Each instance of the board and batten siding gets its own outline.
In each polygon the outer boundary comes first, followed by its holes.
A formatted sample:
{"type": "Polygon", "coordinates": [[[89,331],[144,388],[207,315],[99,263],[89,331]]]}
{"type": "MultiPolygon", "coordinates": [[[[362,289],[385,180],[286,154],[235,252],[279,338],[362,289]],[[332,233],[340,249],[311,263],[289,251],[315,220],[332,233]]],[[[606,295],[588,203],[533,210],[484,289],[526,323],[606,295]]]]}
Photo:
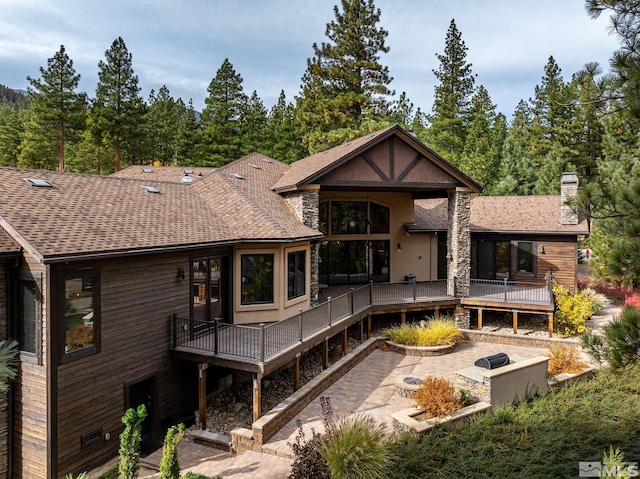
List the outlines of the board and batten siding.
{"type": "Polygon", "coordinates": [[[190,303],[190,283],[188,277],[183,280],[177,276],[178,268],[189,269],[190,256],[149,255],[134,258],[103,261],[90,265],[100,269],[101,338],[100,353],[59,364],[57,372],[57,454],[58,474],[78,473],[100,464],[109,458],[117,455],[119,435],[123,428],[121,420],[126,408],[126,384],[151,375],[157,376],[157,421],[186,410],[194,411],[197,407],[197,368],[195,364],[177,361],[171,357],[171,314],[188,318],[190,303]],[[81,447],[81,436],[99,430],[99,440],[87,447],[81,447]]]}

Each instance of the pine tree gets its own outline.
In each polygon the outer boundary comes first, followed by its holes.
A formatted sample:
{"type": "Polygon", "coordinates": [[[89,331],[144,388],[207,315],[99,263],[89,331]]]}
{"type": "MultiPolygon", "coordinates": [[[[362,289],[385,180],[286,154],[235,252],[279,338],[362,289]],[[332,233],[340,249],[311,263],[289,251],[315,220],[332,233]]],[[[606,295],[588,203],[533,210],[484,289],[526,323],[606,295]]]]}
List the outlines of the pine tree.
{"type": "Polygon", "coordinates": [[[9,166],[16,167],[18,163],[19,149],[24,131],[24,126],[26,115],[26,111],[18,111],[8,105],[0,104],[0,166],[9,166]]]}
{"type": "Polygon", "coordinates": [[[76,139],[85,126],[87,101],[84,94],[76,92],[80,78],[73,67],[73,62],[66,53],[63,45],[47,62],[47,68],[40,67],[41,79],[27,78],[30,84],[28,88],[30,102],[28,119],[22,140],[19,166],[34,168],[52,168],[52,164],[43,163],[42,159],[57,157],[57,169],[62,172],[65,168],[65,141],[76,139]]]}
{"type": "Polygon", "coordinates": [[[492,132],[497,115],[495,110],[496,106],[492,102],[488,92],[484,86],[480,86],[473,97],[471,109],[470,121],[463,151],[459,164],[461,170],[483,185],[486,189],[490,187],[497,173],[497,155],[492,142],[492,132]]]}
{"type": "Polygon", "coordinates": [[[412,129],[415,116],[414,113],[414,105],[408,98],[404,90],[397,101],[393,102],[390,113],[390,118],[392,122],[406,129],[412,129]]]}
{"type": "Polygon", "coordinates": [[[255,90],[244,105],[242,114],[243,120],[242,151],[244,155],[256,152],[265,153],[271,151],[274,140],[273,133],[268,130],[268,113],[262,101],[255,90]]]}
{"type": "Polygon", "coordinates": [[[157,162],[162,165],[175,165],[177,160],[177,138],[179,131],[176,126],[179,122],[180,111],[178,105],[171,95],[168,88],[163,85],[156,95],[153,89],[150,93],[145,124],[147,130],[146,139],[148,147],[148,153],[150,162],[157,162]]]}
{"type": "Polygon", "coordinates": [[[131,56],[122,38],[118,37],[105,53],[105,61],[99,61],[98,83],[92,109],[94,134],[113,151],[113,171],[119,171],[124,163],[129,164],[135,162],[142,149],[144,134],[143,125],[145,108],[143,100],[139,95],[138,78],[134,73],[131,56]]]}
{"type": "Polygon", "coordinates": [[[300,126],[296,120],[295,110],[294,106],[286,101],[285,91],[281,91],[277,102],[270,111],[268,127],[274,138],[271,150],[268,154],[274,158],[286,163],[291,163],[306,156],[308,152],[304,147],[300,126]]]}
{"type": "Polygon", "coordinates": [[[472,64],[466,62],[467,50],[468,50],[456,25],[452,19],[445,40],[445,49],[443,54],[435,54],[440,63],[439,69],[432,71],[439,83],[435,86],[435,94],[428,134],[428,145],[446,159],[457,164],[461,158],[466,140],[467,128],[470,118],[470,109],[472,96],[475,90],[475,78],[472,72],[472,64]]]}
{"type": "Polygon", "coordinates": [[[505,140],[503,145],[500,166],[499,179],[491,194],[504,195],[531,195],[535,182],[535,175],[530,159],[522,146],[516,136],[509,134],[505,140]]]}
{"type": "Polygon", "coordinates": [[[327,24],[325,34],[330,41],[313,45],[314,57],[307,60],[307,69],[302,78],[302,85],[297,107],[303,130],[307,132],[304,138],[310,154],[344,142],[387,124],[388,96],[394,95],[388,86],[392,81],[387,68],[380,63],[380,54],[390,51],[385,43],[388,32],[379,26],[381,11],[375,7],[373,0],[341,0],[341,9],[334,5],[335,20],[327,24]]]}
{"type": "Polygon", "coordinates": [[[178,99],[177,103],[179,115],[177,124],[176,147],[176,163],[180,166],[196,166],[196,155],[197,143],[200,132],[200,127],[192,101],[185,105],[182,99],[178,99]]]}
{"type": "Polygon", "coordinates": [[[244,154],[243,145],[244,121],[243,115],[248,100],[242,86],[243,80],[241,75],[235,71],[229,59],[225,59],[208,88],[209,95],[205,100],[206,105],[201,116],[202,128],[198,154],[200,164],[206,166],[220,166],[239,158],[244,154]]]}

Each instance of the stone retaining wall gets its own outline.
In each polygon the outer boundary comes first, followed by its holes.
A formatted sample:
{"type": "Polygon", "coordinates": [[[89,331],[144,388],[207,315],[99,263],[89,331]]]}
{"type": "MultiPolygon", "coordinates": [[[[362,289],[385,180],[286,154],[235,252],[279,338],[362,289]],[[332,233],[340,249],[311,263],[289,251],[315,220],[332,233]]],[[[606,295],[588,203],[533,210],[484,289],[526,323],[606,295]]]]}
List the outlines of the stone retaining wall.
{"type": "Polygon", "coordinates": [[[574,345],[580,347],[581,343],[578,339],[570,338],[551,338],[539,336],[528,336],[513,334],[505,334],[493,332],[464,329],[462,332],[464,339],[468,341],[487,342],[497,344],[503,344],[523,346],[538,348],[547,348],[552,345],[561,343],[574,345]]]}

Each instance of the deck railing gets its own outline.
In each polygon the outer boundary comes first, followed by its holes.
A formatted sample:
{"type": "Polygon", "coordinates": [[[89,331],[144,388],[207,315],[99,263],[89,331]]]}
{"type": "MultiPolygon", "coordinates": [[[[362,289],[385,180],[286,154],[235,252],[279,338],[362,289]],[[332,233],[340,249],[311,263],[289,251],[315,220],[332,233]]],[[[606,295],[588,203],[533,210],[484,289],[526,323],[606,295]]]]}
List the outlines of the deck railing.
{"type": "MultiPolygon", "coordinates": [[[[299,310],[295,316],[274,323],[254,325],[236,325],[222,323],[218,320],[202,321],[174,316],[173,320],[174,336],[174,347],[181,346],[227,356],[246,358],[262,362],[293,346],[314,336],[344,319],[363,312],[372,305],[405,303],[430,301],[436,298],[452,298],[447,293],[454,289],[447,286],[454,280],[443,280],[420,282],[413,280],[399,283],[371,283],[351,290],[333,298],[329,297],[323,302],[316,304],[306,311],[299,310]]],[[[547,285],[511,281],[471,280],[470,296],[506,302],[520,302],[547,303],[554,301],[549,282],[547,285]]]]}

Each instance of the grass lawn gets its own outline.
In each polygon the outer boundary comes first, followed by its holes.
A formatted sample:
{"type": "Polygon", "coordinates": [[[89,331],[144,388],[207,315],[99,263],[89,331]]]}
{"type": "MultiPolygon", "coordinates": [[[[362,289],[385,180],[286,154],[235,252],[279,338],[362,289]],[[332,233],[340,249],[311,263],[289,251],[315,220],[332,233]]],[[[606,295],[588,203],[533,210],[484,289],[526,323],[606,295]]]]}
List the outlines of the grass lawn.
{"type": "Polygon", "coordinates": [[[640,462],[640,365],[623,372],[602,371],[591,381],[570,386],[559,391],[521,403],[517,406],[500,408],[491,413],[473,418],[458,428],[440,427],[420,438],[409,434],[401,434],[394,443],[396,459],[390,478],[578,478],[578,463],[582,461],[599,462],[610,447],[621,449],[625,455],[625,461],[640,462]]]}

